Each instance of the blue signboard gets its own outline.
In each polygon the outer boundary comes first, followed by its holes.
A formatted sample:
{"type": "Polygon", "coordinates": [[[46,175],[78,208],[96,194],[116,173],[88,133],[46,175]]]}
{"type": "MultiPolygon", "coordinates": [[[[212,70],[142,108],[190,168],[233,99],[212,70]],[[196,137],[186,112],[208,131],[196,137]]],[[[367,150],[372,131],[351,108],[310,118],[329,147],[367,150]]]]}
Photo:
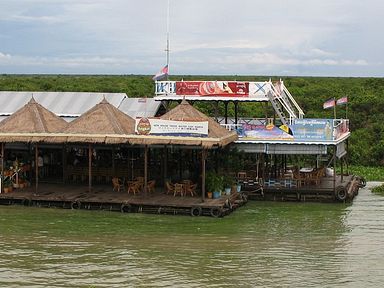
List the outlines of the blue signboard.
{"type": "Polygon", "coordinates": [[[295,141],[329,141],[333,140],[333,119],[294,119],[294,123],[291,127],[295,141]]]}

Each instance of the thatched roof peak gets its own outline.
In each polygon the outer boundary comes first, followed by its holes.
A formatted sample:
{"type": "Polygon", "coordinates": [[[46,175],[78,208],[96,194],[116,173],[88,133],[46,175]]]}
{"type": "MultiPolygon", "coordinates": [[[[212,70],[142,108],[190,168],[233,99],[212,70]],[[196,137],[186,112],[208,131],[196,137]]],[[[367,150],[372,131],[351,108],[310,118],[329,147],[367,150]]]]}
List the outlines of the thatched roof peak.
{"type": "Polygon", "coordinates": [[[208,137],[213,138],[217,138],[224,139],[229,138],[234,142],[237,138],[237,134],[233,131],[229,131],[218,123],[213,119],[198,110],[190,104],[184,99],[180,104],[159,118],[164,119],[182,121],[208,121],[208,137]]]}
{"type": "Polygon", "coordinates": [[[67,124],[67,122],[56,115],[36,102],[33,96],[30,101],[21,108],[12,114],[12,115],[0,122],[0,132],[7,133],[52,133],[57,132],[65,128],[67,124]]]}
{"type": "Polygon", "coordinates": [[[31,98],[28,103],[29,104],[33,104],[37,103],[33,96],[33,94],[31,98]]]}
{"type": "Polygon", "coordinates": [[[104,98],[101,102],[83,114],[68,125],[68,127],[63,131],[69,133],[87,134],[91,135],[92,134],[134,134],[135,120],[121,111],[111,104],[104,98]]]}

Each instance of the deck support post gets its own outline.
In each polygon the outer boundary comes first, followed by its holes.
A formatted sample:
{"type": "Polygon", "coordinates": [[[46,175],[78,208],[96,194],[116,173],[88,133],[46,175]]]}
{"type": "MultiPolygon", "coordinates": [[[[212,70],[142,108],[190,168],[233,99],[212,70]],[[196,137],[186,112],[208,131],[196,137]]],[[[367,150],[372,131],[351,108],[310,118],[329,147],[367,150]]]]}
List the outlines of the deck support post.
{"type": "Polygon", "coordinates": [[[38,163],[39,165],[38,160],[38,145],[36,142],[35,147],[35,192],[37,195],[38,189],[39,173],[38,168],[39,170],[38,163]]]}
{"type": "Polygon", "coordinates": [[[235,124],[238,124],[238,102],[236,101],[234,101],[234,108],[235,112],[234,110],[235,114],[235,124]]]}
{"type": "Polygon", "coordinates": [[[225,111],[225,124],[228,124],[228,102],[226,101],[224,101],[225,111]]]}
{"type": "Polygon", "coordinates": [[[341,158],[340,159],[341,173],[341,182],[343,182],[343,177],[344,179],[343,174],[344,174],[343,167],[343,159],[344,161],[343,157],[341,158]]]}
{"type": "Polygon", "coordinates": [[[333,171],[334,169],[333,174],[333,190],[335,194],[336,190],[336,145],[334,145],[333,158],[333,171]]]}
{"type": "Polygon", "coordinates": [[[144,179],[144,192],[147,197],[147,190],[148,174],[148,145],[145,145],[144,148],[144,179]]]}
{"type": "Polygon", "coordinates": [[[113,177],[117,176],[116,175],[115,160],[115,150],[113,146],[112,148],[112,152],[111,150],[112,156],[112,169],[113,177]]]}
{"type": "Polygon", "coordinates": [[[4,152],[4,144],[2,141],[1,146],[1,182],[0,193],[2,193],[4,180],[4,155],[5,157],[4,152]]]}
{"type": "Polygon", "coordinates": [[[63,165],[62,169],[63,171],[62,170],[63,176],[63,184],[67,183],[66,182],[67,176],[67,149],[66,144],[63,144],[62,147],[63,151],[62,152],[62,165],[63,165]]]}
{"type": "Polygon", "coordinates": [[[88,146],[88,158],[89,162],[88,164],[89,176],[88,174],[89,179],[88,183],[89,187],[89,192],[91,192],[92,188],[92,146],[90,143],[88,146]]]}
{"type": "Polygon", "coordinates": [[[346,158],[346,170],[348,176],[349,174],[349,155],[348,157],[349,153],[349,139],[347,139],[346,142],[346,150],[347,152],[345,156],[346,158]]]}
{"type": "Polygon", "coordinates": [[[201,162],[202,172],[202,181],[201,185],[202,196],[201,194],[202,199],[201,199],[203,203],[205,200],[205,188],[206,168],[206,164],[207,150],[204,148],[203,147],[202,154],[201,162]]]}
{"type": "Polygon", "coordinates": [[[165,145],[163,149],[164,149],[164,154],[163,152],[164,160],[163,158],[164,164],[163,168],[164,168],[163,172],[164,184],[165,186],[165,183],[168,177],[168,170],[167,172],[168,166],[168,149],[166,145],[165,145]]]}

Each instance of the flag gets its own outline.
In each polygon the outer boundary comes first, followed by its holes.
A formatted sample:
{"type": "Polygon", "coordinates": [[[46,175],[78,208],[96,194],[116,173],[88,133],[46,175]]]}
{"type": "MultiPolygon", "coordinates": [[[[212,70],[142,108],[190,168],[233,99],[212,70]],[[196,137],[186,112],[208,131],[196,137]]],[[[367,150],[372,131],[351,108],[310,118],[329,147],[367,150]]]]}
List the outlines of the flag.
{"type": "Polygon", "coordinates": [[[348,97],[346,96],[341,98],[340,98],[336,101],[336,105],[346,105],[348,102],[348,97]]]}
{"type": "Polygon", "coordinates": [[[335,98],[331,98],[327,100],[323,103],[323,109],[326,109],[331,108],[335,106],[335,98]]]}
{"type": "Polygon", "coordinates": [[[155,76],[154,75],[152,79],[155,81],[161,80],[167,77],[168,75],[168,65],[164,66],[155,76]]]}

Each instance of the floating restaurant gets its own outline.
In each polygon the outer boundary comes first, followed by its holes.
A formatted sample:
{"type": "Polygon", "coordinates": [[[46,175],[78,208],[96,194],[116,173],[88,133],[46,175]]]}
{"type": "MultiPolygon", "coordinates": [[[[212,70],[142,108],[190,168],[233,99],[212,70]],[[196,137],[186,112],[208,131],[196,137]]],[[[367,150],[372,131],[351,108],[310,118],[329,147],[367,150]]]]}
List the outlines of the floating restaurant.
{"type": "Polygon", "coordinates": [[[365,181],[354,175],[349,175],[347,157],[349,130],[348,119],[304,119],[304,113],[282,82],[192,81],[156,81],[155,98],[128,98],[125,94],[113,93],[60,93],[44,92],[32,93],[16,92],[0,92],[0,102],[4,102],[0,111],[1,170],[1,185],[0,204],[8,205],[13,204],[80,209],[97,209],[130,212],[224,216],[251,199],[293,201],[351,201],[365,181]],[[263,118],[243,118],[238,115],[239,106],[253,101],[270,108],[263,118]],[[224,105],[224,116],[214,119],[205,115],[191,105],[197,101],[210,101],[216,105],[224,105]],[[228,117],[228,107],[232,103],[234,107],[234,117],[228,117]],[[341,172],[338,176],[335,172],[338,161],[341,172]],[[179,104],[172,109],[166,109],[175,101],[179,104]]]}

